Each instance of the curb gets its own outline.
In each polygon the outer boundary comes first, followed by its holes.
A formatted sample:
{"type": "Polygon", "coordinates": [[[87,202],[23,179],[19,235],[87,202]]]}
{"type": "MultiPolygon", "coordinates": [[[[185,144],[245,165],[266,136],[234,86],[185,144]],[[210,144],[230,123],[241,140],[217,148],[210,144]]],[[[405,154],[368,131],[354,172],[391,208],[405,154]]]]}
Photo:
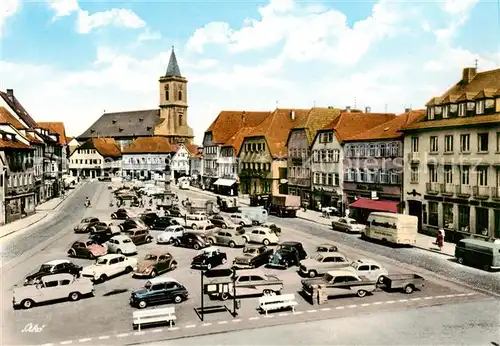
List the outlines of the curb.
{"type": "MultiPolygon", "coordinates": [[[[49,214],[45,214],[39,219],[28,224],[21,228],[13,230],[0,236],[0,240],[1,239],[11,234],[15,233],[19,231],[27,228],[41,221],[47,217],[48,215],[49,214]]],[[[36,215],[35,213],[34,215],[36,215]]]]}
{"type": "Polygon", "coordinates": [[[416,245],[414,245],[414,248],[416,248],[427,251],[428,252],[434,253],[449,257],[454,258],[455,256],[451,254],[441,251],[435,250],[429,249],[431,248],[426,248],[422,246],[416,245]]]}

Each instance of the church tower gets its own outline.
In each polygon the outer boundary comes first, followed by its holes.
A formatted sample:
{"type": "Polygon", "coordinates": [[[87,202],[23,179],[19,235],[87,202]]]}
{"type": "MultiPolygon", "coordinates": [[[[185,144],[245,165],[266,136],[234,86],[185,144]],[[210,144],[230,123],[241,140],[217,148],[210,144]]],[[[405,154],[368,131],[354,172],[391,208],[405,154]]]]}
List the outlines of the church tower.
{"type": "Polygon", "coordinates": [[[182,142],[187,143],[191,143],[193,136],[193,130],[188,126],[187,79],[182,77],[173,46],[169,62],[165,75],[160,77],[159,82],[159,88],[160,100],[159,104],[160,110],[160,121],[156,127],[154,133],[155,136],[167,136],[173,144],[182,142]]]}

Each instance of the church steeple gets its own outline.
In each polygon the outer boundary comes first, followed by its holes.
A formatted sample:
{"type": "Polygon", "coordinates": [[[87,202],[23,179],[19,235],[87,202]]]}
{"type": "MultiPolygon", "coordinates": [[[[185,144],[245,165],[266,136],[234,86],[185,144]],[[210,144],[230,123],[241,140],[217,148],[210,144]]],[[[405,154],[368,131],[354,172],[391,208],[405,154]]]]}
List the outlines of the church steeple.
{"type": "Polygon", "coordinates": [[[172,46],[172,49],[169,62],[165,76],[166,77],[182,77],[181,74],[180,69],[178,65],[174,49],[174,46],[172,46]]]}

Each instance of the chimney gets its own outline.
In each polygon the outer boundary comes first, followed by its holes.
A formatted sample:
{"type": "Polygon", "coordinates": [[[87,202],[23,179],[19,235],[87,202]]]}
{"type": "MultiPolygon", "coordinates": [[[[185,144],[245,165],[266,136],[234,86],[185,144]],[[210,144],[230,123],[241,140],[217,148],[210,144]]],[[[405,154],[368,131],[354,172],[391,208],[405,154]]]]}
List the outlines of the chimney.
{"type": "Polygon", "coordinates": [[[351,107],[350,106],[346,106],[346,107],[345,111],[349,113],[351,112],[351,107]]]}
{"type": "Polygon", "coordinates": [[[328,109],[334,109],[334,107],[332,106],[328,106],[328,109]]]}
{"type": "Polygon", "coordinates": [[[371,107],[365,107],[365,113],[371,113],[371,107]]]}
{"type": "Polygon", "coordinates": [[[12,89],[8,89],[6,90],[8,98],[12,101],[14,100],[14,90],[12,89]]]}
{"type": "Polygon", "coordinates": [[[477,69],[478,68],[474,67],[463,68],[462,82],[467,83],[468,83],[474,78],[477,73],[477,69]]]}
{"type": "Polygon", "coordinates": [[[291,120],[295,120],[295,112],[293,109],[290,113],[290,116],[291,120]]]}
{"type": "Polygon", "coordinates": [[[412,110],[411,106],[410,108],[405,108],[405,111],[403,112],[407,113],[411,111],[412,110]]]}

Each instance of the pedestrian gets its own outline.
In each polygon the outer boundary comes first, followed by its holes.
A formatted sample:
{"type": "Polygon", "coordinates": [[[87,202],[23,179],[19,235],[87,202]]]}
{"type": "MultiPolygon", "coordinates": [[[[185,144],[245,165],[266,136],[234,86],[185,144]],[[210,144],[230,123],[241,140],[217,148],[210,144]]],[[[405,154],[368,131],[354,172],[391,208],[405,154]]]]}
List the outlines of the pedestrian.
{"type": "Polygon", "coordinates": [[[444,233],[442,229],[440,231],[439,229],[436,240],[436,245],[438,246],[439,250],[440,251],[441,251],[444,243],[444,237],[443,233],[444,233]]]}

